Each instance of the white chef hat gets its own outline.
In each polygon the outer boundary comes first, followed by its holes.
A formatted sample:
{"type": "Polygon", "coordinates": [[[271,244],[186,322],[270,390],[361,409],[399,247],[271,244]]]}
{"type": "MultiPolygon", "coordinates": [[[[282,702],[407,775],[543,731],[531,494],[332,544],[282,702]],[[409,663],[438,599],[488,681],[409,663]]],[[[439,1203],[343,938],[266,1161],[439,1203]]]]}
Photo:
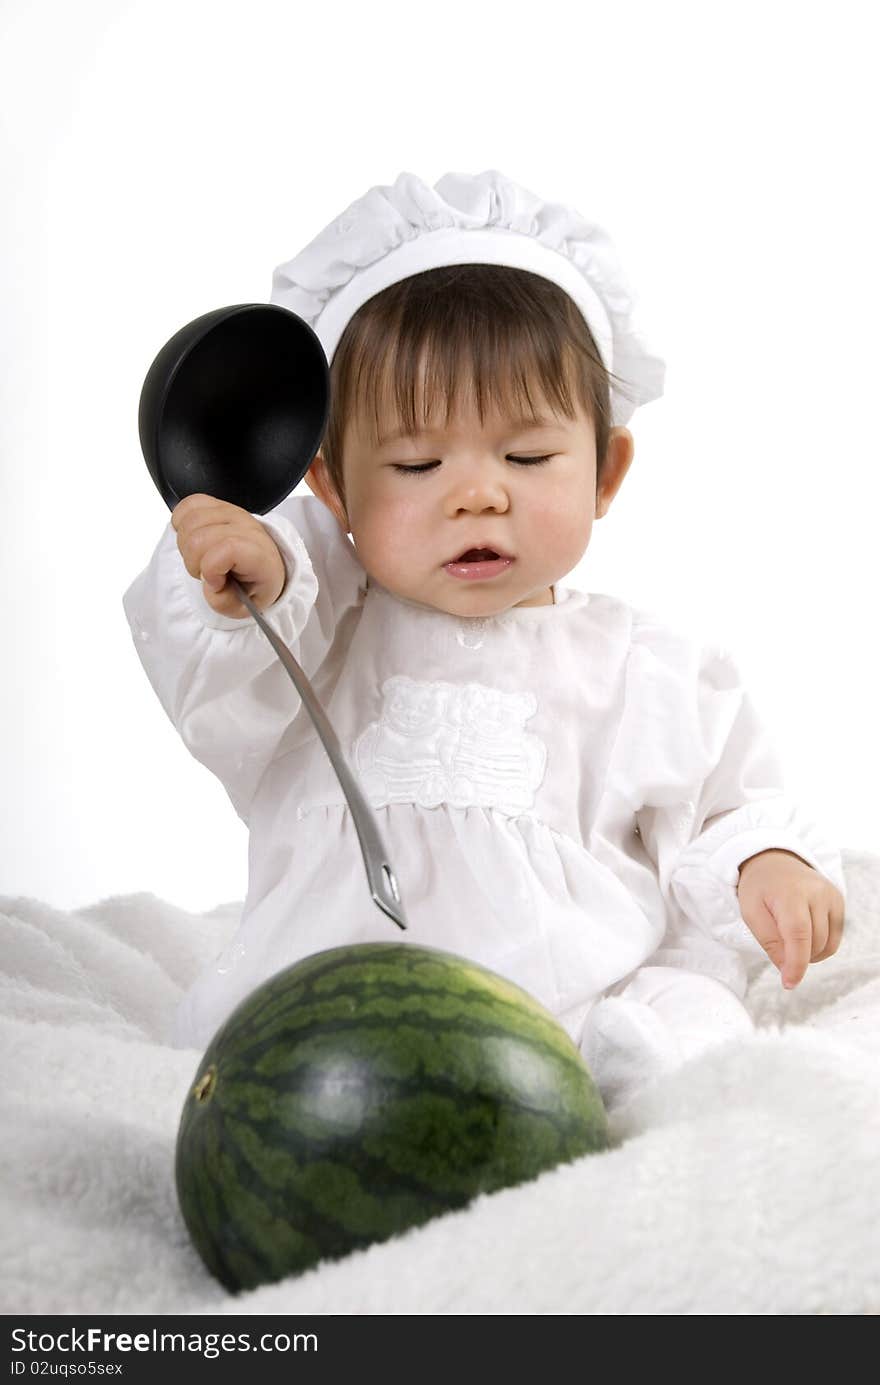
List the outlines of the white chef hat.
{"type": "Polygon", "coordinates": [[[365,302],[393,283],[431,268],[466,263],[491,263],[523,268],[553,281],[571,295],[584,317],[607,369],[615,374],[611,381],[612,423],[625,426],[637,407],[662,396],[666,362],[649,350],[632,321],[635,297],[626,280],[607,232],[571,208],[541,199],[492,168],[477,175],[448,172],[431,188],[414,174],[402,172],[392,185],[375,185],[353,202],[293,258],[274,269],[270,301],[292,310],[315,330],[330,363],[347,323],[365,302]]]}

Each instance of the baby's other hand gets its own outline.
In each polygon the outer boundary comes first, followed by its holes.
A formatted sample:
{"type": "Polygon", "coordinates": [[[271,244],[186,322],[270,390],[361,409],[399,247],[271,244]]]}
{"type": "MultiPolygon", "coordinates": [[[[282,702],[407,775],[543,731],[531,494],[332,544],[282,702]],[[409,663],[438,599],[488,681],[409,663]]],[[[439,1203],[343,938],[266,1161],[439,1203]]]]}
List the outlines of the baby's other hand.
{"type": "Polygon", "coordinates": [[[201,579],[204,598],[217,614],[235,618],[246,618],[251,614],[226,579],[230,573],[238,580],[257,607],[262,610],[278,599],[284,587],[287,575],[282,555],[266,526],[244,509],[206,494],[194,493],[181,500],[171,512],[171,522],[177,534],[177,544],[187,571],[192,577],[201,579]]]}
{"type": "Polygon", "coordinates": [[[783,987],[790,990],[801,982],[810,963],[827,959],[838,950],[844,926],[845,900],[833,883],[792,852],[782,849],[767,849],[741,863],[737,889],[738,902],[743,919],[781,974],[783,987]]]}

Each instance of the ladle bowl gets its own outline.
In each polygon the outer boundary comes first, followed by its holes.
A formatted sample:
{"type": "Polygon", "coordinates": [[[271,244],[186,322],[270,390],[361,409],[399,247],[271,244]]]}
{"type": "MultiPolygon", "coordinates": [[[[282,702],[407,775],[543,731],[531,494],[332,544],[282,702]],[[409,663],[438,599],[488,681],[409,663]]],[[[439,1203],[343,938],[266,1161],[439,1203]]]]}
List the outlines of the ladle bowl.
{"type": "Polygon", "coordinates": [[[310,326],[290,310],[274,304],[241,304],[214,310],[195,319],[172,336],[150,366],[141,393],[138,422],[141,446],[150,474],[169,508],[191,493],[206,493],[260,515],[279,505],[305,475],[319,447],[328,420],[330,396],[329,367],[321,342],[310,326]]]}

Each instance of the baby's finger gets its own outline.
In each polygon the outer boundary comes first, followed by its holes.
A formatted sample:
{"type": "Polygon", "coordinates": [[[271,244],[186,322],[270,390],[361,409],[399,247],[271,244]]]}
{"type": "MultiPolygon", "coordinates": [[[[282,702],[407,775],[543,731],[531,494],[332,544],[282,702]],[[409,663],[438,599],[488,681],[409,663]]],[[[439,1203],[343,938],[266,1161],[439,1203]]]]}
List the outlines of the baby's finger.
{"type": "Polygon", "coordinates": [[[215,544],[205,562],[204,570],[199,574],[202,578],[203,592],[206,602],[220,615],[242,619],[250,614],[232,583],[231,578],[239,578],[234,569],[236,558],[232,550],[239,541],[235,540],[228,543],[215,544]],[[227,556],[223,556],[225,549],[227,556]]]}
{"type": "Polygon", "coordinates": [[[204,560],[209,550],[216,549],[221,542],[230,539],[237,541],[240,535],[232,533],[228,522],[198,522],[197,526],[188,530],[184,528],[178,533],[178,547],[182,555],[188,572],[195,577],[205,577],[204,560]]]}
{"type": "Polygon", "coordinates": [[[820,900],[811,901],[810,910],[812,922],[812,936],[811,961],[816,961],[823,953],[827,945],[829,936],[829,923],[827,902],[820,900]]]}
{"type": "Polygon", "coordinates": [[[836,953],[841,942],[844,927],[845,903],[842,895],[835,889],[833,899],[828,911],[828,936],[826,946],[813,960],[817,961],[825,960],[836,953]]]}
{"type": "Polygon", "coordinates": [[[254,540],[240,534],[230,533],[221,536],[205,546],[201,555],[200,574],[202,580],[219,589],[226,582],[227,574],[231,573],[242,583],[263,580],[266,561],[265,549],[254,540]]]}
{"type": "Polygon", "coordinates": [[[780,935],[775,918],[760,899],[751,899],[748,904],[747,914],[743,910],[743,915],[747,925],[771,961],[781,972],[784,958],[784,942],[780,935]]]}
{"type": "Polygon", "coordinates": [[[800,900],[786,901],[769,904],[776,919],[780,934],[785,944],[785,957],[782,972],[783,986],[789,989],[797,985],[803,978],[810,960],[812,948],[812,919],[808,904],[800,900]]]}
{"type": "Polygon", "coordinates": [[[220,592],[226,584],[228,574],[234,572],[239,559],[240,539],[232,537],[221,537],[205,547],[197,561],[198,569],[197,574],[211,591],[220,592]]]}
{"type": "Polygon", "coordinates": [[[182,525],[189,522],[191,516],[196,515],[207,507],[212,507],[218,504],[216,498],[204,493],[193,493],[178,501],[171,511],[170,518],[171,523],[175,530],[179,532],[182,525]]]}
{"type": "Polygon", "coordinates": [[[178,502],[171,513],[171,524],[179,534],[186,534],[208,523],[229,523],[245,514],[249,513],[236,506],[203,493],[194,493],[178,502]]]}
{"type": "Polygon", "coordinates": [[[202,583],[205,600],[214,611],[221,615],[238,619],[243,619],[251,614],[244,605],[228,579],[224,579],[218,588],[211,587],[207,582],[202,583]]]}

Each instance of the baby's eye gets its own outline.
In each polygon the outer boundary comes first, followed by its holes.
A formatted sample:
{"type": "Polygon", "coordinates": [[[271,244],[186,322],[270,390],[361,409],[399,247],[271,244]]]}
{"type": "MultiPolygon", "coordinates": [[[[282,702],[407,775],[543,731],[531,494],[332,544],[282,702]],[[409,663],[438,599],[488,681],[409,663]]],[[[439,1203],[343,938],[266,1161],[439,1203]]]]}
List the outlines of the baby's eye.
{"type": "MultiPolygon", "coordinates": [[[[421,475],[433,470],[441,464],[438,460],[421,464],[392,464],[395,470],[402,473],[421,475]]],[[[550,461],[553,454],[525,457],[508,454],[508,460],[521,465],[539,465],[550,461]]]]}
{"type": "Polygon", "coordinates": [[[435,461],[422,464],[392,464],[395,470],[399,472],[411,474],[425,474],[440,465],[440,461],[435,461]]]}

